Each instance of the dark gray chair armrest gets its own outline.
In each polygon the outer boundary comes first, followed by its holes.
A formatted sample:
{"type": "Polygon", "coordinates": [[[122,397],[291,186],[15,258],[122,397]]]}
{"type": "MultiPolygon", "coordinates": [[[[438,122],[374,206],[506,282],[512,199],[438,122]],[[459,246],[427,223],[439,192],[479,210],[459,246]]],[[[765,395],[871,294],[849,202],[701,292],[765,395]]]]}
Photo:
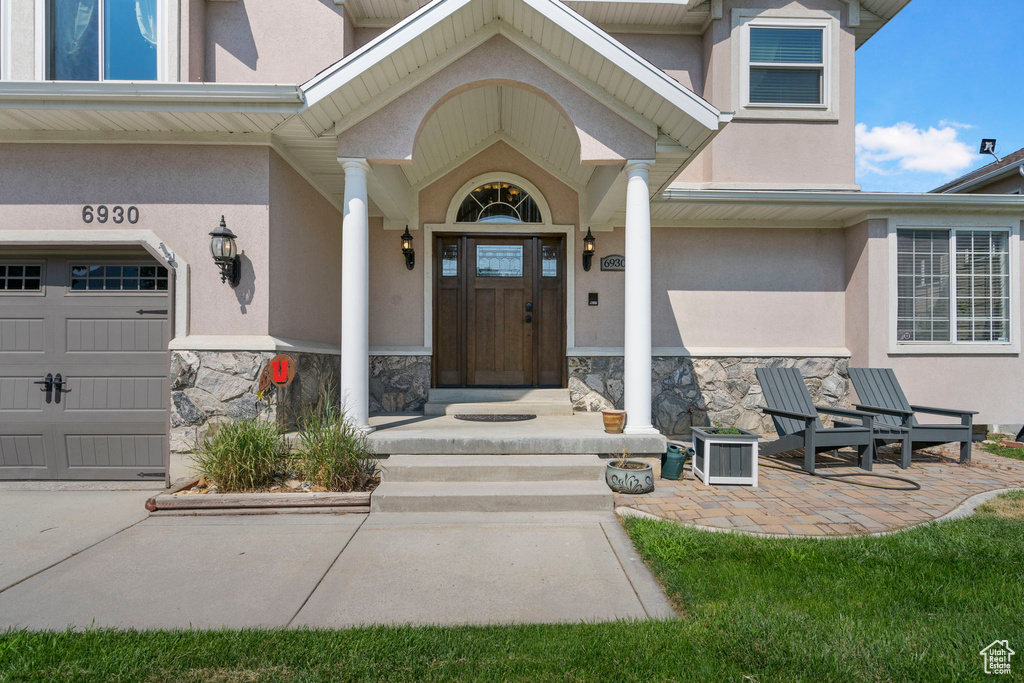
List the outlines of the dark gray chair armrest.
{"type": "Polygon", "coordinates": [[[907,411],[891,408],[881,407],[857,403],[859,404],[854,404],[857,408],[867,412],[868,412],[899,416],[908,415],[913,415],[913,411],[907,411]]]}
{"type": "Polygon", "coordinates": [[[973,411],[949,409],[940,408],[918,405],[911,405],[911,407],[914,411],[932,414],[951,416],[976,415],[979,411],[973,411]]]}
{"type": "Polygon", "coordinates": [[[821,406],[815,406],[815,409],[822,413],[826,414],[849,417],[861,418],[863,427],[871,428],[875,414],[854,410],[821,406]]]}
{"type": "Polygon", "coordinates": [[[816,419],[818,415],[810,414],[806,414],[792,411],[788,411],[780,409],[767,407],[764,407],[760,409],[766,413],[779,416],[812,421],[816,419]]]}

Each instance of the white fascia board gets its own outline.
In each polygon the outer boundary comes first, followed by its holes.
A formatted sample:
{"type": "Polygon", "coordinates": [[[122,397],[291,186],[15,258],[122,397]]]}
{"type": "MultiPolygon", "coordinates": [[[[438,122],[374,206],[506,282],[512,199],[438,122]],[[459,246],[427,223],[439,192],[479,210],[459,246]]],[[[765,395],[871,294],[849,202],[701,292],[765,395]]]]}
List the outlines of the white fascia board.
{"type": "Polygon", "coordinates": [[[1024,216],[1024,196],[1010,195],[846,192],[772,191],[683,190],[669,188],[655,198],[652,203],[721,204],[753,204],[770,203],[780,205],[807,206],[825,205],[859,207],[868,210],[904,210],[933,211],[947,209],[1008,212],[1018,211],[1024,216]]]}
{"type": "Polygon", "coordinates": [[[993,171],[958,185],[956,180],[953,181],[931,191],[932,194],[951,194],[962,193],[974,187],[1017,173],[1024,176],[1024,162],[1019,162],[993,171]]]}
{"type": "Polygon", "coordinates": [[[73,109],[105,109],[185,111],[245,111],[263,113],[298,113],[304,104],[301,91],[296,85],[176,83],[152,82],[140,83],[41,81],[0,82],[0,107],[10,108],[73,109]]]}
{"type": "MultiPolygon", "coordinates": [[[[556,0],[514,0],[530,7],[574,38],[598,52],[601,56],[710,130],[715,132],[727,120],[718,109],[639,57],[599,28],[556,0]]],[[[412,40],[472,3],[492,0],[434,0],[362,48],[337,63],[301,86],[308,105],[312,106],[382,61],[384,57],[402,48],[412,40]]],[[[504,21],[499,12],[495,12],[495,20],[504,21]]]]}

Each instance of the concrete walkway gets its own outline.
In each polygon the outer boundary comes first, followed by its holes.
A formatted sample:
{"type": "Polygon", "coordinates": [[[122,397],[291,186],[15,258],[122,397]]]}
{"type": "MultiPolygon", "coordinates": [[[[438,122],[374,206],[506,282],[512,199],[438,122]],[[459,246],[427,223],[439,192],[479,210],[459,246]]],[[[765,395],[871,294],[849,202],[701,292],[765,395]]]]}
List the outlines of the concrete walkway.
{"type": "MultiPolygon", "coordinates": [[[[491,513],[152,517],[139,521],[144,494],[130,500],[63,501],[56,492],[30,493],[36,498],[9,499],[10,492],[0,491],[5,513],[0,524],[0,547],[5,558],[28,556],[4,563],[4,587],[0,592],[0,626],[39,629],[89,628],[342,627],[375,623],[431,624],[567,622],[674,616],[667,599],[640,560],[613,513],[491,513]],[[96,509],[105,509],[105,540],[84,531],[97,517],[96,509]],[[34,538],[61,529],[45,552],[33,550],[34,538]],[[79,504],[80,520],[47,512],[53,505],[65,510],[79,504]],[[58,528],[41,534],[37,528],[57,518],[58,528]],[[12,527],[8,522],[8,507],[23,519],[12,527]]],[[[78,492],[80,496],[110,493],[78,492]]]]}

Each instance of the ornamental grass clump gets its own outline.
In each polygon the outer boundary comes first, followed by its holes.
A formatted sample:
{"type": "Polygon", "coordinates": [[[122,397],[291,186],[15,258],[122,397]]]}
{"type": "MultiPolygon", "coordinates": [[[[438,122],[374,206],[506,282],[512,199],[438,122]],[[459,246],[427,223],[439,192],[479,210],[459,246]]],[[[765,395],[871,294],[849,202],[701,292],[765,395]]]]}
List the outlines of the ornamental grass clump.
{"type": "Polygon", "coordinates": [[[328,491],[362,491],[371,489],[377,481],[375,464],[365,435],[347,420],[343,411],[327,402],[322,402],[320,408],[307,414],[299,425],[299,445],[292,464],[300,478],[328,491]]]}
{"type": "Polygon", "coordinates": [[[196,447],[195,466],[205,479],[216,483],[220,491],[248,491],[265,489],[273,485],[275,476],[288,468],[290,448],[280,428],[275,422],[259,419],[251,419],[220,424],[204,437],[196,447]]]}

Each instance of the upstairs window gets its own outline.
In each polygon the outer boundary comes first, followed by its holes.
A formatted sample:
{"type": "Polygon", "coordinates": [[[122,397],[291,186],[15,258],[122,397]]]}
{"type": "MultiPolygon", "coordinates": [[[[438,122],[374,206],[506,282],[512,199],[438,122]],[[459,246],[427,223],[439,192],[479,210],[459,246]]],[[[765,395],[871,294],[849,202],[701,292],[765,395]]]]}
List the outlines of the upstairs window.
{"type": "Polygon", "coordinates": [[[748,102],[752,105],[825,105],[825,28],[813,26],[806,27],[757,26],[749,27],[749,83],[748,102]]]}
{"type": "Polygon", "coordinates": [[[54,80],[94,81],[105,80],[139,81],[156,80],[158,76],[157,41],[158,29],[157,0],[51,0],[49,7],[49,77],[54,80]]]}
{"type": "Polygon", "coordinates": [[[481,185],[470,192],[461,203],[456,218],[457,222],[541,223],[543,219],[537,203],[522,187],[506,182],[492,182],[481,185]]]}
{"type": "Polygon", "coordinates": [[[941,343],[946,344],[1009,343],[1011,325],[1009,232],[1005,230],[956,229],[952,230],[902,229],[897,231],[897,342],[902,343],[941,343]]]}

